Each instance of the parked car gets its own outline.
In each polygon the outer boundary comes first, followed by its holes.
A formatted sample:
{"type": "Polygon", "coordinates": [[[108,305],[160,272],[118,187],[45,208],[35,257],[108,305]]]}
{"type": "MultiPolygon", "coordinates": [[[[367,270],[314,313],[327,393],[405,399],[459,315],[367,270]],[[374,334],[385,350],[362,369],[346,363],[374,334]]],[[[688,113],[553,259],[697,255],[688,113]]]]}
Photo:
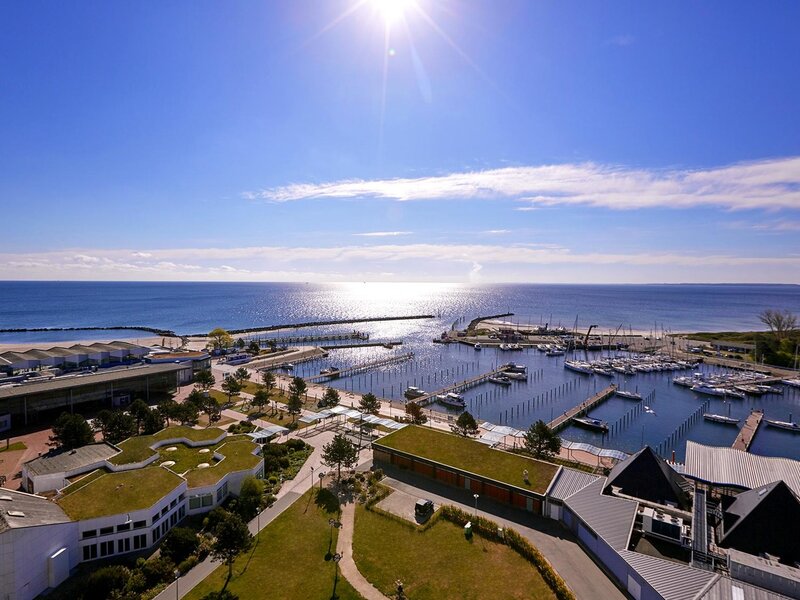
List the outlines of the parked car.
{"type": "Polygon", "coordinates": [[[418,520],[423,521],[430,517],[434,511],[434,504],[431,500],[427,499],[421,499],[416,502],[415,507],[415,516],[418,520]]]}

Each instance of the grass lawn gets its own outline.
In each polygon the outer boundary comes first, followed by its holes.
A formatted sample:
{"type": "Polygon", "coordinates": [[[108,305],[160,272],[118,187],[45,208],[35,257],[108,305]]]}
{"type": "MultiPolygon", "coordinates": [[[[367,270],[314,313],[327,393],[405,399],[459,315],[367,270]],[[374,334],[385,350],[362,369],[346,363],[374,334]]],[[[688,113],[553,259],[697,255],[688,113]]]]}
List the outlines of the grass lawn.
{"type": "Polygon", "coordinates": [[[15,451],[24,450],[28,448],[24,442],[18,441],[20,442],[15,442],[8,445],[7,448],[4,444],[0,449],[0,453],[8,451],[15,451]]]}
{"type": "Polygon", "coordinates": [[[461,528],[442,519],[424,532],[358,506],[356,512],[353,553],[359,571],[384,594],[391,595],[395,590],[395,581],[400,580],[408,597],[417,600],[435,600],[450,598],[483,600],[487,598],[518,599],[546,599],[555,597],[535,567],[507,546],[475,536],[467,541],[461,528]]]}
{"type": "Polygon", "coordinates": [[[207,468],[191,470],[185,475],[189,488],[205,486],[219,481],[225,474],[246,469],[251,469],[259,464],[262,460],[262,456],[253,454],[258,445],[252,442],[241,439],[235,439],[226,442],[216,448],[217,452],[225,456],[225,459],[214,464],[208,453],[209,460],[199,462],[209,462],[213,465],[207,468]]]}
{"type": "Polygon", "coordinates": [[[79,520],[112,515],[148,508],[183,481],[179,476],[166,469],[157,467],[146,468],[116,473],[106,473],[98,476],[85,485],[77,482],[68,487],[74,490],[58,500],[59,505],[72,519],[79,520]]]}
{"type": "Polygon", "coordinates": [[[216,428],[196,429],[185,426],[170,426],[152,435],[134,436],[116,445],[123,451],[109,460],[112,464],[121,465],[143,461],[156,452],[149,447],[155,443],[162,440],[178,438],[185,438],[195,442],[214,440],[224,433],[221,429],[216,428]]]}
{"type": "MultiPolygon", "coordinates": [[[[335,498],[332,503],[315,502],[318,490],[305,494],[257,535],[257,543],[249,553],[240,557],[234,564],[233,577],[226,588],[243,600],[328,600],[332,595],[335,576],[335,567],[328,552],[335,552],[337,531],[333,529],[333,537],[331,542],[331,529],[328,523],[329,518],[336,518],[338,513],[335,498]]],[[[198,600],[208,593],[222,589],[228,569],[223,565],[217,569],[186,596],[187,600],[198,600]]],[[[340,600],[357,600],[362,597],[339,575],[336,592],[340,600]]]]}
{"type": "Polygon", "coordinates": [[[418,426],[408,426],[378,440],[375,445],[396,449],[482,476],[539,493],[544,493],[558,469],[557,465],[490,448],[479,442],[456,435],[418,426]],[[523,470],[528,470],[530,483],[526,483],[523,478],[523,470]]]}

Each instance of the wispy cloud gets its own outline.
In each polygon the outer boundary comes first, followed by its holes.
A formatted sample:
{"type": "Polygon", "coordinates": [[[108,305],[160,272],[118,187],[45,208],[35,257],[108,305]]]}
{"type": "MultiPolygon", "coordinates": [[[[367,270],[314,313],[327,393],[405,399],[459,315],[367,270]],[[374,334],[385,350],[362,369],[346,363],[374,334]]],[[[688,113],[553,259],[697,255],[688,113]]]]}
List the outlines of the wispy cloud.
{"type": "Polygon", "coordinates": [[[519,209],[556,205],[584,205],[617,209],[634,209],[660,207],[677,208],[712,206],[733,209],[776,208],[800,208],[800,156],[736,164],[703,170],[651,170],[587,163],[511,167],[473,172],[462,172],[430,177],[366,180],[343,180],[325,183],[301,183],[272,188],[244,195],[250,198],[276,202],[286,202],[307,199],[343,199],[366,198],[406,201],[465,199],[515,199],[527,204],[519,209]]]}
{"type": "Polygon", "coordinates": [[[767,221],[754,222],[752,221],[737,221],[729,223],[727,226],[732,229],[756,231],[770,233],[792,233],[800,231],[800,221],[794,220],[769,220],[767,221]]]}
{"type": "Polygon", "coordinates": [[[511,232],[511,230],[505,229],[489,229],[491,230],[487,230],[480,232],[487,235],[502,235],[507,234],[511,232]]]}
{"type": "Polygon", "coordinates": [[[374,232],[354,233],[353,236],[366,237],[394,237],[411,235],[414,232],[408,231],[378,231],[374,232]]]}

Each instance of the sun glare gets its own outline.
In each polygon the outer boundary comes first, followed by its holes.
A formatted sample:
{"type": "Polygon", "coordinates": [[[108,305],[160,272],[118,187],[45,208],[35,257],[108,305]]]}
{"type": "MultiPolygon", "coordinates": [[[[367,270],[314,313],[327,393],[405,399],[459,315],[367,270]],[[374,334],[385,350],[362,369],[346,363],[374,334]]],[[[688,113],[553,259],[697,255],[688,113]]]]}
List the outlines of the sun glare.
{"type": "Polygon", "coordinates": [[[372,0],[373,5],[377,11],[383,18],[387,25],[391,25],[401,20],[407,11],[415,5],[415,0],[372,0]]]}

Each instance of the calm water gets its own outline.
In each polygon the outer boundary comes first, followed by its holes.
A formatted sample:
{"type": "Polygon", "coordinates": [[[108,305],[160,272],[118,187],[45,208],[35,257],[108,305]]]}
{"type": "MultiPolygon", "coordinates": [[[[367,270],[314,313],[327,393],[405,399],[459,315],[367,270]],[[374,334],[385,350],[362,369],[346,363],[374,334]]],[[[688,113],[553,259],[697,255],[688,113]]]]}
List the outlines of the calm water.
{"type": "MultiPolygon", "coordinates": [[[[370,391],[399,401],[407,384],[433,391],[511,360],[526,364],[537,377],[504,389],[487,383],[465,392],[470,410],[484,419],[523,428],[538,418],[547,420],[592,395],[612,380],[597,376],[584,376],[563,369],[563,358],[549,358],[536,351],[505,353],[490,348],[478,353],[468,347],[435,345],[430,342],[458,319],[503,312],[515,312],[514,321],[561,324],[571,329],[577,316],[580,327],[597,322],[605,330],[619,326],[647,331],[655,327],[676,331],[761,329],[757,314],[768,307],[800,312],[800,286],[744,285],[508,285],[476,286],[449,284],[328,284],[116,283],[0,282],[0,328],[147,325],[186,334],[206,332],[216,326],[239,328],[308,321],[434,313],[435,319],[323,327],[302,332],[345,331],[355,328],[370,333],[372,340],[404,340],[404,346],[395,352],[414,351],[414,361],[335,381],[336,388],[370,391]]],[[[646,403],[655,412],[630,414],[636,402],[612,397],[591,414],[617,425],[612,435],[605,436],[573,427],[564,430],[564,438],[635,452],[644,442],[656,447],[708,399],[710,411],[743,418],[751,408],[763,408],[768,418],[800,417],[800,393],[788,388],[784,395],[732,401],[730,406],[715,398],[700,398],[687,389],[672,384],[670,373],[647,373],[616,382],[645,395],[655,392],[653,400],[646,403]]],[[[712,444],[731,445],[738,429],[697,419],[674,444],[677,457],[682,458],[686,438],[712,444]]],[[[800,458],[800,436],[763,427],[754,441],[753,452],[800,458]]],[[[301,366],[301,374],[312,374],[328,364],[344,366],[384,357],[392,351],[379,348],[333,350],[329,359],[301,366]]],[[[0,342],[55,342],[78,338],[132,337],[131,332],[66,332],[58,333],[0,334],[0,342]]]]}

